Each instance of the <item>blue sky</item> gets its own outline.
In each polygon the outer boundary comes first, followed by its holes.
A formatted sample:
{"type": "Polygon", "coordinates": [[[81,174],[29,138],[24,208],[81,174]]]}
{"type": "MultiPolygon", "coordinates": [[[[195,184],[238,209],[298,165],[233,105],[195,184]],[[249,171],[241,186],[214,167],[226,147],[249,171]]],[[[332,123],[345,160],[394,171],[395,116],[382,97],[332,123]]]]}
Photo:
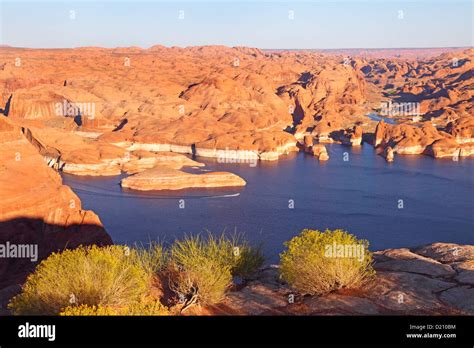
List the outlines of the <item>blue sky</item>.
{"type": "Polygon", "coordinates": [[[25,47],[60,47],[101,46],[105,47],[134,46],[148,47],[155,44],[183,46],[217,44],[232,46],[238,45],[265,48],[376,48],[473,46],[473,2],[469,0],[344,0],[269,1],[265,0],[223,0],[203,1],[199,0],[177,1],[165,0],[131,1],[87,1],[16,1],[0,0],[0,44],[25,47]]]}

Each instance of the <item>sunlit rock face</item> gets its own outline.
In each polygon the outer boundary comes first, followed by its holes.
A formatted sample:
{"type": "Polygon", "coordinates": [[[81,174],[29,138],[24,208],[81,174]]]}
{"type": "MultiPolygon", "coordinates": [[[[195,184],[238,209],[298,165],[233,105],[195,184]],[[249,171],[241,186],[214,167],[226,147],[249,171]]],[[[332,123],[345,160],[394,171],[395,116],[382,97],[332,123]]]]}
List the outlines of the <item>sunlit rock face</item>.
{"type": "Polygon", "coordinates": [[[201,174],[192,174],[169,168],[158,168],[149,169],[129,177],[122,179],[121,184],[122,187],[136,190],[148,191],[153,190],[178,190],[188,188],[204,188],[227,187],[237,187],[246,185],[246,181],[233,173],[223,172],[208,172],[201,174]]]}
{"type": "MultiPolygon", "coordinates": [[[[305,135],[309,135],[318,143],[338,142],[354,146],[361,145],[363,136],[375,133],[375,145],[388,144],[399,154],[434,154],[430,147],[437,140],[453,138],[459,144],[472,143],[473,121],[472,110],[473,50],[403,50],[398,57],[388,51],[366,52],[356,50],[327,53],[304,51],[263,51],[255,48],[215,46],[179,48],[156,45],[148,49],[134,47],[113,49],[87,48],[50,50],[1,48],[0,101],[2,113],[30,131],[50,153],[57,151],[62,157],[50,159],[66,172],[81,175],[117,175],[133,155],[127,152],[137,150],[174,152],[215,158],[220,150],[254,151],[259,160],[276,160],[282,155],[299,149],[305,135]],[[373,110],[392,119],[401,127],[389,131],[390,126],[375,128],[377,123],[365,116],[373,110]],[[384,102],[393,106],[386,115],[380,109],[384,102]],[[13,64],[20,56],[22,65],[13,64]],[[413,106],[406,115],[406,105],[413,106]]],[[[465,157],[472,152],[469,144],[458,151],[465,157]]],[[[452,152],[453,143],[446,152],[452,152]]]]}
{"type": "Polygon", "coordinates": [[[2,149],[0,153],[0,194],[2,198],[0,202],[0,244],[10,243],[15,244],[27,243],[36,245],[38,249],[37,261],[33,262],[27,259],[11,258],[0,258],[0,287],[21,278],[39,261],[51,252],[81,245],[96,244],[103,245],[113,243],[110,237],[106,232],[98,216],[92,211],[82,209],[80,199],[69,187],[62,184],[62,179],[58,173],[47,165],[35,146],[31,144],[20,128],[3,116],[0,119],[0,145],[2,149]]]}

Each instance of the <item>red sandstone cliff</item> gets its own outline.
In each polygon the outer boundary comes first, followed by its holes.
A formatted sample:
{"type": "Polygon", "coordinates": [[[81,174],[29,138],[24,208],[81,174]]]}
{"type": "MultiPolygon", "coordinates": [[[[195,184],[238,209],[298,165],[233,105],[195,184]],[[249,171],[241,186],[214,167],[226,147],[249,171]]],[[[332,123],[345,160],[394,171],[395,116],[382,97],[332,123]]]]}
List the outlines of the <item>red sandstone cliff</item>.
{"type": "MultiPolygon", "coordinates": [[[[42,157],[35,148],[22,133],[20,128],[3,116],[0,116],[0,123],[0,197],[0,244],[10,243],[15,244],[37,244],[39,249],[39,259],[43,258],[53,251],[67,247],[73,247],[83,244],[111,244],[111,239],[104,229],[99,218],[94,212],[82,209],[80,200],[69,187],[63,185],[59,174],[47,166],[42,157]]],[[[26,259],[5,258],[0,260],[0,288],[21,278],[33,267],[33,263],[26,259]]]]}

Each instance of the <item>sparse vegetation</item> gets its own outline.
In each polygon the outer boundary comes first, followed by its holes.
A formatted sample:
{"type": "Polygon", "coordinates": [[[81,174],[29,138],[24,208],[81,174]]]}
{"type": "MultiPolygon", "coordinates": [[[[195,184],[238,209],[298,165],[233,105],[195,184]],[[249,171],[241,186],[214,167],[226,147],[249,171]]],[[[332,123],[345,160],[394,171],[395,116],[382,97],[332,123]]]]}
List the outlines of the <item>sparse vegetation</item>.
{"type": "MultiPolygon", "coordinates": [[[[239,236],[227,237],[222,234],[219,238],[210,234],[206,236],[198,235],[175,241],[168,249],[159,244],[153,243],[147,248],[130,248],[125,246],[83,247],[52,254],[37,267],[34,273],[29,276],[20,293],[11,300],[9,307],[16,315],[62,315],[66,316],[111,315],[165,315],[185,310],[191,305],[198,303],[206,305],[218,303],[224,299],[226,291],[233,285],[233,276],[248,280],[263,265],[264,259],[260,248],[254,248],[239,236]],[[163,289],[154,285],[157,278],[162,286],[164,281],[168,282],[169,288],[175,295],[162,302],[163,289]],[[178,306],[168,308],[161,303],[172,306],[178,302],[178,306]]],[[[371,254],[368,250],[368,241],[358,239],[343,230],[325,231],[303,230],[301,234],[285,244],[288,249],[281,254],[280,270],[282,278],[302,294],[320,295],[342,288],[356,288],[366,283],[374,274],[371,254]]]]}
{"type": "Polygon", "coordinates": [[[159,302],[159,300],[153,299],[149,299],[138,303],[123,307],[118,307],[114,308],[109,306],[97,305],[89,305],[69,306],[63,309],[60,313],[61,316],[109,316],[113,315],[134,316],[154,316],[167,315],[169,314],[168,309],[159,302]]]}
{"type": "Polygon", "coordinates": [[[130,248],[125,246],[93,247],[83,247],[52,254],[37,267],[34,273],[29,276],[21,292],[10,301],[9,307],[15,315],[161,315],[168,313],[166,308],[159,301],[153,288],[155,279],[167,280],[178,300],[186,307],[194,303],[212,304],[222,300],[226,291],[232,284],[233,275],[245,279],[262,266],[264,260],[260,248],[252,248],[247,242],[236,237],[228,238],[224,236],[214,237],[210,234],[205,238],[199,235],[175,242],[168,250],[160,244],[151,243],[149,247],[130,248]]]}
{"type": "Polygon", "coordinates": [[[262,251],[260,247],[253,247],[249,245],[246,241],[242,242],[243,243],[237,242],[233,248],[234,252],[234,263],[232,269],[232,275],[237,276],[243,279],[249,279],[256,271],[262,267],[265,259],[263,255],[262,251]]]}
{"type": "Polygon", "coordinates": [[[136,250],[121,246],[93,247],[82,247],[72,250],[66,250],[61,253],[54,253],[41,263],[29,277],[24,285],[21,293],[12,299],[10,306],[14,314],[25,315],[57,315],[66,307],[73,305],[78,306],[82,305],[112,307],[124,307],[140,303],[148,293],[151,275],[141,266],[136,250]]]}
{"type": "Polygon", "coordinates": [[[300,235],[285,243],[288,249],[281,254],[280,270],[282,278],[298,291],[303,294],[320,295],[342,288],[356,288],[361,286],[373,277],[374,271],[372,267],[372,256],[368,249],[368,242],[364,240],[358,240],[353,235],[341,230],[327,230],[323,232],[305,229],[300,235]]]}
{"type": "Polygon", "coordinates": [[[64,316],[104,316],[117,315],[116,311],[111,308],[100,305],[89,305],[83,304],[78,306],[69,306],[61,310],[59,315],[64,316]]]}
{"type": "Polygon", "coordinates": [[[232,276],[246,277],[257,270],[263,263],[263,257],[259,249],[252,248],[245,242],[240,242],[238,237],[228,238],[223,235],[218,238],[210,234],[205,238],[201,236],[187,237],[181,241],[177,241],[172,245],[170,253],[170,287],[187,303],[201,302],[208,304],[218,303],[223,299],[225,291],[232,285],[232,276]]]}
{"type": "Polygon", "coordinates": [[[145,270],[147,273],[154,274],[161,272],[166,268],[168,260],[168,252],[163,246],[163,245],[152,241],[148,247],[136,247],[136,256],[139,263],[145,270]]]}

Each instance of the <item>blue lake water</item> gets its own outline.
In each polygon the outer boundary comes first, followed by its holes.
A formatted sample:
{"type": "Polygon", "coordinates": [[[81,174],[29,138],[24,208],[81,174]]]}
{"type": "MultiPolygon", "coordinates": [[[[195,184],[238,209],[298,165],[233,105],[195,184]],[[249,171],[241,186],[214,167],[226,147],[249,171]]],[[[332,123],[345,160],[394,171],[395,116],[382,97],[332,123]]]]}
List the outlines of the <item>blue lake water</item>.
{"type": "Polygon", "coordinates": [[[304,228],[325,229],[341,228],[369,241],[371,250],[415,246],[436,241],[474,244],[474,159],[461,159],[457,162],[447,159],[436,160],[423,156],[395,156],[395,162],[389,164],[368,145],[356,148],[339,145],[328,145],[330,160],[322,163],[311,156],[300,153],[282,157],[276,162],[260,162],[255,168],[245,164],[221,164],[214,160],[197,159],[206,164],[206,170],[226,170],[238,174],[248,182],[245,188],[188,190],[142,193],[135,191],[123,191],[119,185],[121,177],[81,177],[63,174],[64,183],[71,186],[80,197],[84,208],[94,210],[99,216],[115,243],[148,243],[151,239],[170,243],[176,238],[209,230],[219,234],[223,231],[243,233],[252,243],[261,243],[270,261],[276,261],[284,243],[304,228]],[[344,161],[344,153],[348,153],[348,160],[344,161]],[[179,206],[184,199],[184,209],[179,206]]]}
{"type": "Polygon", "coordinates": [[[397,124],[396,120],[392,118],[379,116],[378,114],[374,113],[371,113],[367,114],[367,116],[368,118],[374,121],[379,121],[384,120],[385,123],[392,124],[394,125],[397,124]]]}

